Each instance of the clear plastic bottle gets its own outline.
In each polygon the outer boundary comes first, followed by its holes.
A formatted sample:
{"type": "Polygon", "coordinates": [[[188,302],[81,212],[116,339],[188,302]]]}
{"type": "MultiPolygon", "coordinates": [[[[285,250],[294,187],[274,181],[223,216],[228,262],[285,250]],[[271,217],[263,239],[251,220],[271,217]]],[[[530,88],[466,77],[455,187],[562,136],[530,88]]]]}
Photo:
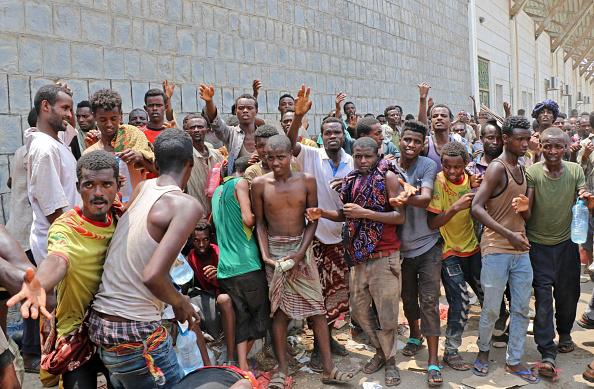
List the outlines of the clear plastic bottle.
{"type": "Polygon", "coordinates": [[[184,330],[180,325],[176,342],[176,355],[178,362],[184,373],[186,375],[204,366],[203,363],[200,351],[197,344],[197,340],[195,332],[187,328],[184,330]]]}
{"type": "Polygon", "coordinates": [[[179,286],[183,286],[192,280],[194,276],[194,273],[191,267],[183,255],[180,253],[177,257],[172,266],[170,270],[170,275],[172,278],[174,283],[179,286]]]}
{"type": "Polygon", "coordinates": [[[120,192],[122,196],[122,203],[126,203],[129,201],[132,194],[132,186],[130,174],[128,169],[128,165],[118,157],[116,155],[116,159],[119,165],[119,171],[121,175],[125,177],[125,181],[124,186],[120,188],[120,192]]]}
{"type": "Polygon", "coordinates": [[[583,199],[578,199],[572,209],[571,238],[572,241],[577,244],[582,244],[586,242],[587,238],[588,231],[589,221],[590,216],[589,211],[583,199]]]}

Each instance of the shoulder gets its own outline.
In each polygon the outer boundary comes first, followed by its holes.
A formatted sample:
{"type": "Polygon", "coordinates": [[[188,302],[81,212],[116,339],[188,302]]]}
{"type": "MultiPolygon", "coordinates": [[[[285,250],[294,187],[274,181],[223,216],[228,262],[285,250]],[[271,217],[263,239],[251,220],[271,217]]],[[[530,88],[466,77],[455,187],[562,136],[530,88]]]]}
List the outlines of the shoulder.
{"type": "Polygon", "coordinates": [[[583,175],[583,169],[580,164],[573,162],[567,161],[563,161],[565,166],[567,167],[570,172],[576,175],[579,175],[581,172],[583,175]]]}
{"type": "Polygon", "coordinates": [[[531,165],[526,168],[526,173],[531,174],[545,170],[544,169],[544,162],[541,161],[531,165]]]}

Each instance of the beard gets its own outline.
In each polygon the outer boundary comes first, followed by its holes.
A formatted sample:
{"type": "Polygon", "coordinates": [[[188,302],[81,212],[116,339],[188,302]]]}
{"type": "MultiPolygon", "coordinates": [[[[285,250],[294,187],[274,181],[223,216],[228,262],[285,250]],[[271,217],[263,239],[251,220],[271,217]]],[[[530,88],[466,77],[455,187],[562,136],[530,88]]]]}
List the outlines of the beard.
{"type": "Polygon", "coordinates": [[[57,132],[64,131],[66,131],[66,127],[64,121],[61,116],[57,114],[53,108],[52,107],[51,112],[52,114],[48,121],[48,123],[52,129],[53,129],[57,132]]]}

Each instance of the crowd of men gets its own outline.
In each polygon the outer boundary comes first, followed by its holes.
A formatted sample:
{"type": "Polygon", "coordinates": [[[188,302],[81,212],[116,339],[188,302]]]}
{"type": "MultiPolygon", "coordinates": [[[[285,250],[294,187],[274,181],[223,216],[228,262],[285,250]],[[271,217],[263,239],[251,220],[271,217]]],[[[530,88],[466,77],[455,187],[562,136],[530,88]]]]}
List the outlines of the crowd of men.
{"type": "MultiPolygon", "coordinates": [[[[205,106],[202,112],[188,114],[179,124],[170,103],[176,86],[168,82],[145,93],[144,107],[132,109],[124,125],[121,95],[105,88],[75,106],[71,90],[65,84],[45,85],[36,92],[24,144],[12,158],[10,221],[0,229],[0,287],[9,307],[19,304],[24,324],[21,351],[27,371],[41,371],[48,382],[58,376],[64,388],[96,388],[98,372],[105,375],[108,388],[193,388],[205,383],[236,388],[258,387],[249,356],[257,339],[273,347],[277,364],[267,388],[282,389],[288,385],[292,350],[287,341],[289,321],[306,319],[315,336],[309,364],[324,384],[347,384],[355,373],[335,367],[332,355],[347,356],[350,352],[331,335],[336,321],[349,317],[353,335],[359,333],[376,352],[360,369],[368,375],[384,369],[386,387],[401,383],[395,344],[398,332],[400,297],[411,334],[401,352],[408,359],[428,347],[426,378],[428,386],[443,385],[442,366],[488,376],[491,345],[506,345],[505,370],[529,383],[558,378],[557,354],[575,350],[571,335],[580,291],[580,262],[592,262],[592,218],[587,241],[580,246],[571,240],[571,209],[578,199],[594,209],[594,143],[591,135],[594,113],[565,118],[554,101],[547,99],[533,108],[533,123],[520,112],[514,117],[507,102],[503,122],[486,111],[454,114],[445,104],[433,104],[428,83],[419,84],[419,113],[405,115],[400,105],[389,105],[381,115],[360,115],[344,93],[337,93],[335,108],[323,119],[317,136],[308,137],[311,90],[303,85],[295,97],[287,93],[279,97],[279,123],[265,123],[258,115],[258,92],[263,84],[255,80],[252,94],[239,95],[227,119],[214,103],[214,86],[200,84],[199,95],[205,106]],[[172,318],[195,331],[204,366],[212,365],[204,337],[225,343],[224,367],[201,369],[185,377],[175,355],[172,318]],[[468,363],[459,352],[470,309],[471,288],[481,305],[477,358],[468,363]],[[523,359],[532,293],[535,298],[534,338],[542,360],[532,369],[523,359]],[[175,285],[169,273],[181,252],[194,273],[189,284],[175,285]],[[445,335],[441,331],[439,300],[442,285],[449,305],[445,335]],[[442,355],[439,351],[439,336],[446,336],[442,355]]],[[[0,388],[20,388],[6,337],[0,331],[0,388]]],[[[594,294],[587,310],[576,322],[584,328],[594,328],[594,294]]],[[[594,382],[594,363],[585,370],[583,378],[594,382]]]]}

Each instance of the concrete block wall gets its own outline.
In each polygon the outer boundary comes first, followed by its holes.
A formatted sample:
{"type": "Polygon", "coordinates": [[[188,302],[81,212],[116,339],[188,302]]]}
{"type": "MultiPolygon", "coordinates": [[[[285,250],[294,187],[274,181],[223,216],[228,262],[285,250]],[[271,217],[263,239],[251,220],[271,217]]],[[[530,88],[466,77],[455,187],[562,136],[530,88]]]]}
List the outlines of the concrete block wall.
{"type": "MultiPolygon", "coordinates": [[[[0,192],[3,204],[7,204],[9,194],[5,184],[9,157],[22,143],[22,132],[26,127],[26,116],[36,90],[45,83],[64,80],[73,88],[75,102],[85,99],[98,88],[111,87],[122,93],[124,112],[143,105],[143,95],[149,87],[159,87],[164,78],[177,84],[173,107],[180,114],[198,111],[203,105],[196,92],[197,85],[204,82],[216,85],[216,105],[225,113],[229,112],[235,96],[251,90],[252,79],[261,79],[264,85],[259,98],[260,114],[267,121],[278,122],[277,102],[281,93],[296,92],[302,82],[311,86],[314,104],[310,118],[310,133],[317,134],[320,121],[334,106],[334,96],[339,91],[345,91],[361,113],[381,113],[386,105],[396,103],[404,107],[405,113],[417,113],[417,83],[428,80],[433,86],[431,93],[435,101],[450,104],[453,109],[469,108],[470,83],[468,57],[467,0],[254,0],[2,0],[0,4],[0,192]]],[[[0,222],[5,221],[8,214],[5,206],[0,216],[0,222]]]]}

